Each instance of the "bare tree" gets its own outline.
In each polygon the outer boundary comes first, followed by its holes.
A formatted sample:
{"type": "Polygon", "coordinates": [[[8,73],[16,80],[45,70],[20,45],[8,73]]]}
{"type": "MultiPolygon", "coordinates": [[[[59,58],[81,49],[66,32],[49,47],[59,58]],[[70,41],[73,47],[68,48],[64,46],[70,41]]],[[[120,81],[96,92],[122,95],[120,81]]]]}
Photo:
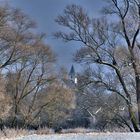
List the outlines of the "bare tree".
{"type": "Polygon", "coordinates": [[[7,84],[7,94],[9,94],[12,98],[14,110],[14,116],[13,125],[15,124],[16,118],[19,114],[20,112],[23,116],[23,109],[28,108],[28,112],[27,109],[25,114],[24,112],[24,120],[28,121],[27,120],[32,116],[30,116],[33,112],[36,101],[37,94],[41,88],[45,85],[49,82],[53,80],[53,77],[51,77],[52,66],[51,66],[54,61],[54,56],[52,52],[48,46],[43,44],[42,43],[40,39],[34,46],[29,46],[29,48],[27,47],[21,60],[21,61],[13,66],[10,67],[12,67],[10,71],[7,76],[8,79],[7,84]],[[27,104],[25,104],[25,102],[26,100],[27,104]]]}
{"type": "Polygon", "coordinates": [[[34,22],[20,10],[19,9],[15,9],[8,6],[1,6],[0,9],[0,69],[5,68],[10,65],[17,62],[22,56],[21,55],[22,50],[23,52],[23,47],[21,46],[25,46],[29,45],[30,42],[33,37],[34,39],[34,35],[33,35],[31,30],[34,28],[35,28],[35,22],[34,22]]]}
{"type": "MultiPolygon", "coordinates": [[[[56,81],[51,84],[51,85],[46,88],[45,87],[42,91],[41,90],[39,95],[38,93],[38,102],[40,102],[36,105],[38,106],[42,106],[40,105],[48,103],[47,104],[43,109],[42,114],[40,114],[41,120],[42,122],[46,120],[50,128],[51,127],[55,127],[60,124],[64,122],[65,120],[71,116],[71,113],[72,111],[75,107],[75,94],[73,90],[68,87],[61,84],[61,82],[56,80],[56,81]]],[[[41,107],[37,107],[39,108],[41,107]]]]}
{"type": "Polygon", "coordinates": [[[93,82],[97,84],[102,84],[108,90],[118,94],[125,100],[127,108],[128,108],[129,118],[133,126],[132,130],[139,132],[140,114],[140,77],[140,70],[139,72],[140,65],[140,61],[139,56],[140,54],[138,38],[139,40],[139,29],[140,25],[139,21],[140,13],[140,5],[139,1],[135,0],[122,0],[119,4],[119,0],[109,0],[109,7],[105,7],[103,10],[103,13],[112,15],[116,18],[112,22],[109,17],[103,17],[98,19],[90,18],[86,12],[82,7],[74,5],[67,6],[64,11],[64,14],[58,17],[56,20],[57,23],[70,29],[70,32],[57,32],[55,35],[56,37],[61,38],[65,41],[77,41],[83,43],[83,47],[77,52],[75,59],[77,62],[84,63],[82,62],[92,64],[96,69],[96,65],[101,65],[104,70],[102,73],[102,79],[97,79],[91,80],[89,84],[93,82]],[[121,54],[127,57],[124,59],[118,57],[118,51],[120,48],[125,50],[125,52],[121,54]],[[116,87],[111,84],[117,81],[118,83],[116,87]],[[112,77],[111,80],[106,77],[112,77]],[[138,119],[136,118],[138,113],[138,119]]]}
{"type": "Polygon", "coordinates": [[[101,130],[101,131],[108,130],[114,131],[116,130],[123,129],[123,131],[133,131],[128,120],[128,116],[127,111],[125,100],[118,94],[114,94],[114,92],[110,90],[111,86],[117,87],[118,86],[118,82],[116,81],[115,83],[115,79],[111,79],[111,77],[104,77],[105,80],[106,78],[106,81],[102,81],[104,75],[103,74],[102,67],[96,68],[97,72],[93,69],[89,67],[78,75],[78,84],[77,103],[77,108],[82,112],[86,112],[85,116],[87,113],[91,121],[91,126],[101,130]]]}

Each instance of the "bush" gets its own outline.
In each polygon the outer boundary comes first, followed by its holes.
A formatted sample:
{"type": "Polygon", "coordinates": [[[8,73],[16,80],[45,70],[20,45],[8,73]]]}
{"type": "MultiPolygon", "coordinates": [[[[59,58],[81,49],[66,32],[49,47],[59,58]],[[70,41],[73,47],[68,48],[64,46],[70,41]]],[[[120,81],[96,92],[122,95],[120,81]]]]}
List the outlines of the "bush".
{"type": "Polygon", "coordinates": [[[88,128],[90,126],[90,122],[89,118],[85,117],[80,117],[82,118],[75,118],[67,120],[61,125],[60,125],[63,129],[74,128],[80,128],[78,127],[83,128],[88,128]]]}

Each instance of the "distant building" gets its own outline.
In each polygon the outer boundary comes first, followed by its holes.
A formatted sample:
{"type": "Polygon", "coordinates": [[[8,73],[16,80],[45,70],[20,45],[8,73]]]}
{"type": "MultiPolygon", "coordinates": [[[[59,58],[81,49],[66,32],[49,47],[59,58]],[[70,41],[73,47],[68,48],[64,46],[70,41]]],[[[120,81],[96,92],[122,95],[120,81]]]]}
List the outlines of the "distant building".
{"type": "MultiPolygon", "coordinates": [[[[74,66],[72,65],[70,70],[69,73],[66,73],[65,76],[63,76],[58,79],[57,80],[58,83],[62,85],[62,86],[66,88],[73,89],[77,88],[78,80],[77,79],[77,75],[75,71],[74,66]]],[[[63,74],[63,71],[62,72],[63,74]]]]}
{"type": "Polygon", "coordinates": [[[77,76],[73,65],[72,64],[69,74],[69,78],[72,82],[73,81],[76,85],[78,81],[77,80],[77,76]]]}

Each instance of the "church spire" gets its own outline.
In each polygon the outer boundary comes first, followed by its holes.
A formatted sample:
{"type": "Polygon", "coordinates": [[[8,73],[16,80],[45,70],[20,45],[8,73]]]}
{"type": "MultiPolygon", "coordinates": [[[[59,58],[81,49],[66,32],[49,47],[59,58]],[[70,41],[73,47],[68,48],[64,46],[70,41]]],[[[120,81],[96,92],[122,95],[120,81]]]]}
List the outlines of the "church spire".
{"type": "Polygon", "coordinates": [[[75,78],[75,70],[73,65],[72,64],[69,74],[70,78],[73,79],[75,78]]]}
{"type": "Polygon", "coordinates": [[[72,80],[76,85],[77,83],[77,79],[74,67],[72,64],[69,74],[70,80],[72,80]]]}

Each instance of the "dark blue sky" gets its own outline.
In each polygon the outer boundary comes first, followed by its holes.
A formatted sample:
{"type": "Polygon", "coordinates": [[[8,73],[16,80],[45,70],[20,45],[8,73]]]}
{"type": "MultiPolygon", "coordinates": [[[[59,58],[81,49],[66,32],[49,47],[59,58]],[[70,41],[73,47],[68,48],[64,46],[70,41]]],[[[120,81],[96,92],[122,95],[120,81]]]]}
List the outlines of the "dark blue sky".
{"type": "Polygon", "coordinates": [[[68,69],[73,63],[72,57],[73,59],[73,54],[77,49],[79,46],[80,45],[74,42],[69,43],[65,43],[60,40],[54,39],[54,36],[53,38],[52,33],[57,32],[55,31],[61,30],[61,27],[56,24],[54,20],[58,15],[62,13],[66,5],[71,4],[77,4],[82,6],[94,17],[99,16],[99,10],[100,12],[102,5],[103,7],[103,0],[0,0],[1,1],[6,1],[12,5],[13,7],[17,7],[21,9],[32,18],[37,22],[38,26],[38,31],[47,33],[47,38],[46,42],[51,46],[57,55],[58,59],[57,65],[59,66],[63,65],[67,67],[68,69]]]}

